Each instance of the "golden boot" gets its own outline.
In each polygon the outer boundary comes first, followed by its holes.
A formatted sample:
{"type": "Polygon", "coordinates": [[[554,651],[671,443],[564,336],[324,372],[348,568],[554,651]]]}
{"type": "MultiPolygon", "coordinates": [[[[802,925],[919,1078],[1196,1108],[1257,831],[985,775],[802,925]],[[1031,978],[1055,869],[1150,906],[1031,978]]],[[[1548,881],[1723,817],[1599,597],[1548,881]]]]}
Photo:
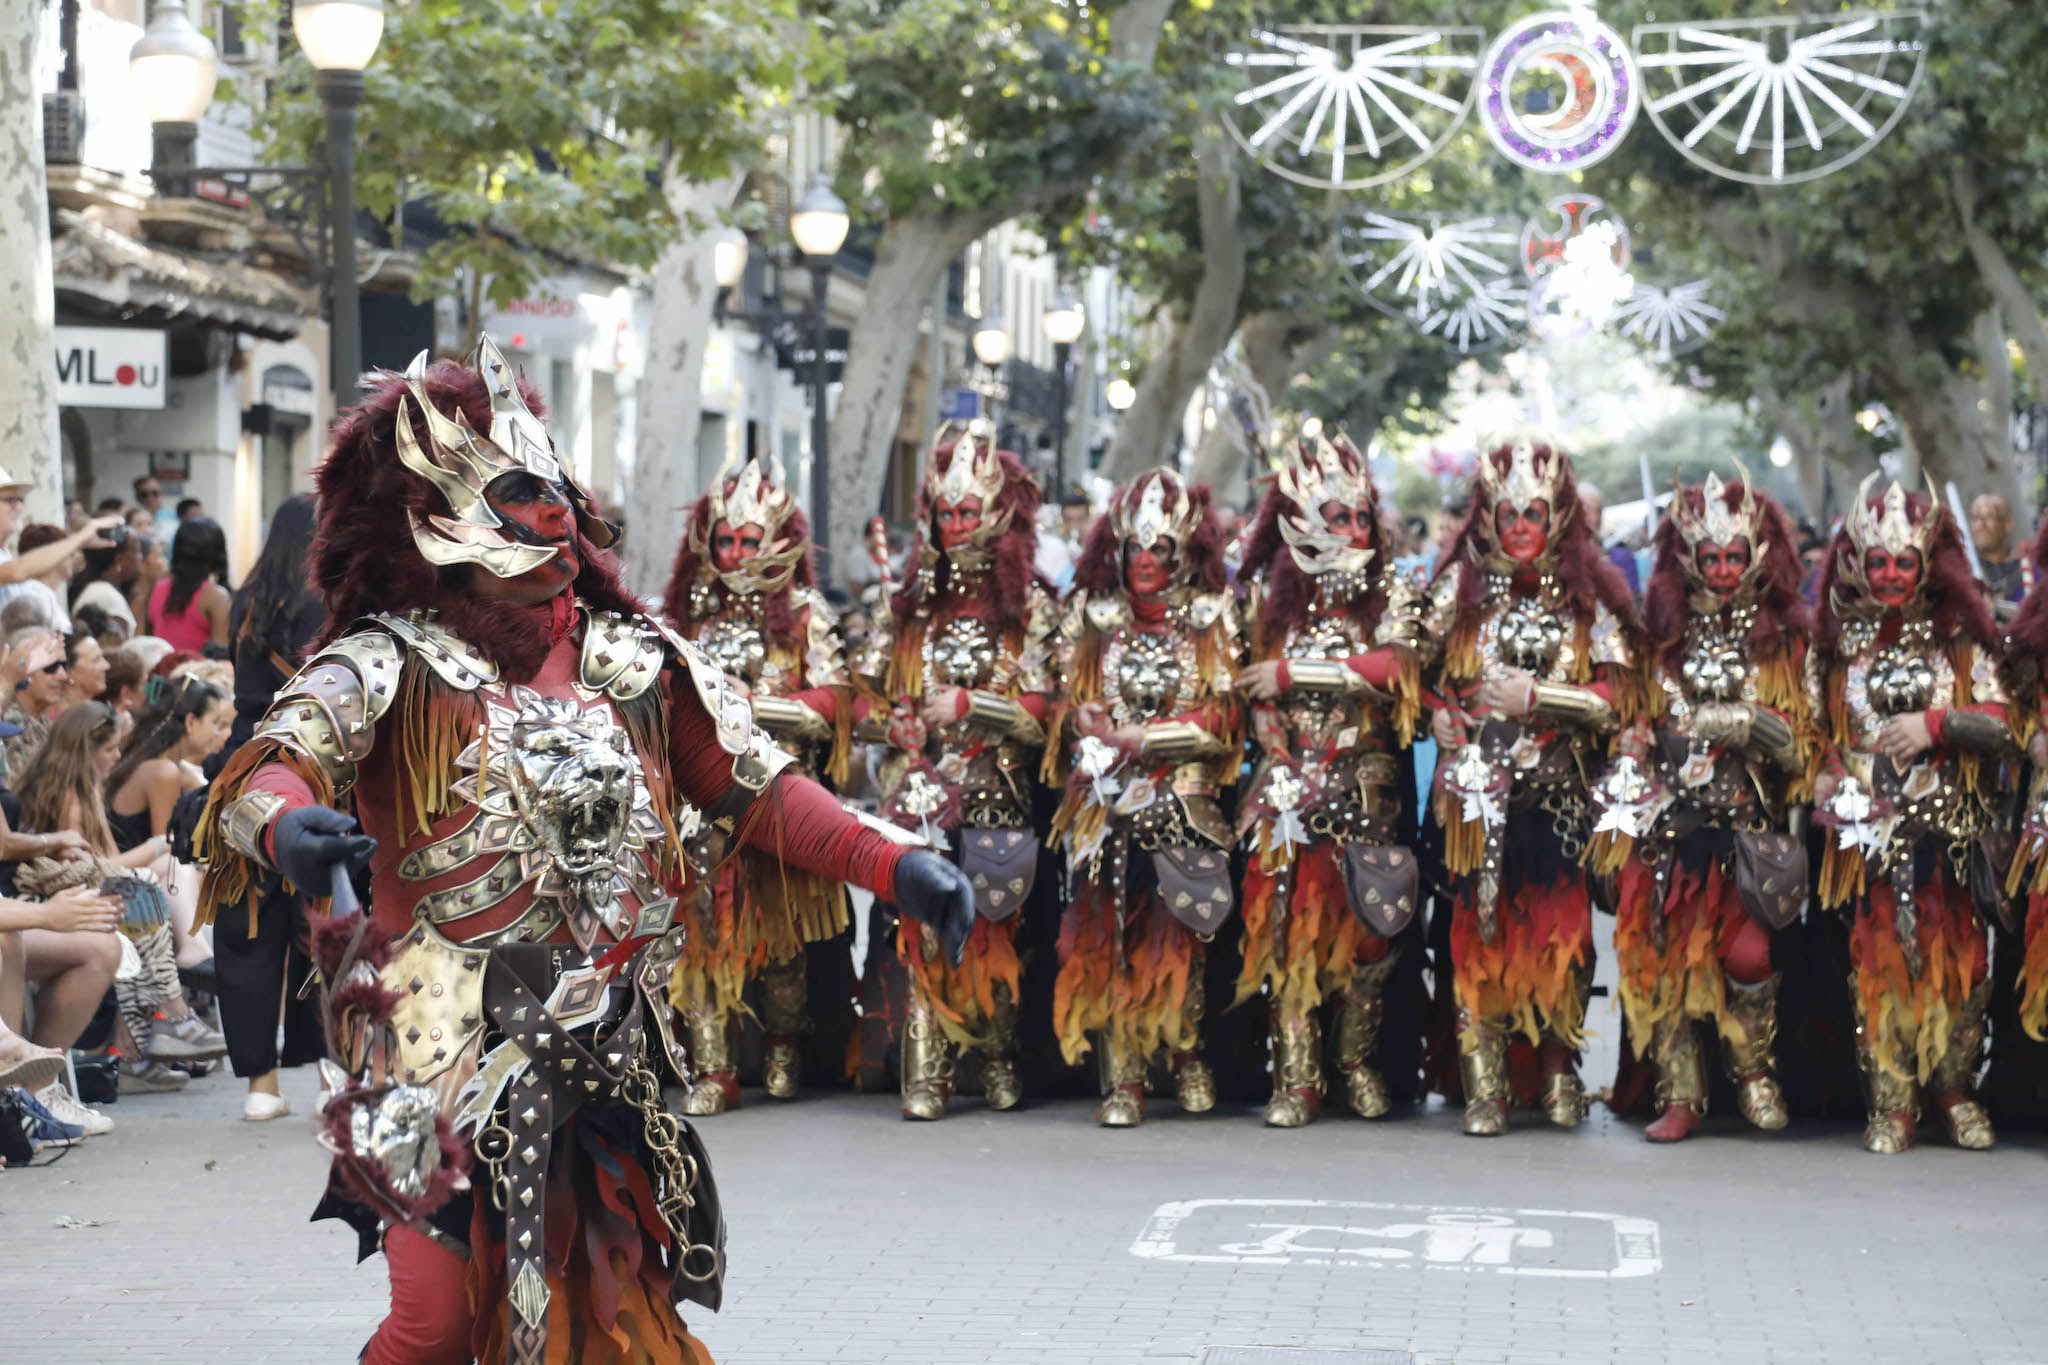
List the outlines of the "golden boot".
{"type": "Polygon", "coordinates": [[[1302,1127],[1313,1121],[1319,1113],[1323,1090],[1322,1041],[1320,1028],[1314,1013],[1295,1015],[1284,1011],[1276,997],[1271,1012],[1271,1037],[1274,1090],[1263,1116],[1266,1125],[1284,1128],[1302,1127]]]}
{"type": "Polygon", "coordinates": [[[1463,1130],[1467,1135],[1492,1136],[1504,1134],[1508,1128],[1509,1087],[1506,1038],[1497,1020],[1482,1019],[1460,1008],[1459,1065],[1466,1101],[1463,1130]]]}
{"type": "Polygon", "coordinates": [[[994,1110],[1012,1110],[1021,1102],[1021,1087],[1014,1058],[1016,1042],[1017,1007],[1006,984],[997,984],[994,988],[994,1006],[990,1019],[989,1037],[984,1046],[980,1075],[988,1107],[994,1110]]]}
{"type": "Polygon", "coordinates": [[[763,1067],[763,1083],[770,1096],[780,1099],[796,1098],[800,1088],[801,1066],[797,1040],[804,1028],[807,985],[805,961],[801,954],[785,962],[770,963],[760,972],[761,1012],[766,1048],[763,1067]]]}
{"type": "Polygon", "coordinates": [[[1340,997],[1337,1025],[1338,1067],[1345,1077],[1347,1101],[1354,1112],[1369,1119],[1384,1116],[1390,1108],[1390,1098],[1383,1078],[1375,1063],[1384,1016],[1384,990],[1400,954],[1396,948],[1380,961],[1359,967],[1340,997]]]}
{"type": "Polygon", "coordinates": [[[727,1016],[722,1011],[686,1014],[693,1080],[681,1104],[685,1115],[700,1117],[720,1114],[739,1106],[739,1093],[731,1047],[727,1016]]]}
{"type": "Polygon", "coordinates": [[[1130,1051],[1118,1051],[1105,1035],[1101,1042],[1099,1055],[1104,1099],[1094,1116],[1098,1124],[1108,1127],[1136,1127],[1143,1119],[1145,1059],[1130,1051]]]}
{"type": "Polygon", "coordinates": [[[1948,1049],[1930,1077],[1929,1087],[1942,1111],[1944,1123],[1955,1146],[1970,1150],[1988,1150],[1995,1145],[1995,1133],[1985,1110],[1973,1095],[1985,1035],[1986,1017],[1991,982],[1987,979],[1971,991],[1958,1015],[1948,1049]]]}
{"type": "Polygon", "coordinates": [[[1748,985],[1728,978],[1725,982],[1725,1008],[1727,1019],[1724,1029],[1728,1068],[1738,1088],[1738,1106],[1744,1117],[1760,1130],[1779,1130],[1786,1126],[1790,1118],[1774,1073],[1773,1047],[1777,1028],[1776,1005],[1780,978],[1775,974],[1764,981],[1748,985]]]}
{"type": "Polygon", "coordinates": [[[945,1118],[954,1080],[954,1064],[950,1046],[939,1026],[936,1014],[919,989],[913,985],[903,1031],[901,1068],[902,1112],[906,1119],[934,1121],[945,1118]]]}
{"type": "Polygon", "coordinates": [[[1866,1085],[1868,1121],[1863,1140],[1866,1149],[1876,1154],[1901,1154],[1914,1145],[1919,1113],[1916,1087],[1911,1080],[1886,1070],[1879,1064],[1859,1001],[1857,1015],[1857,1055],[1866,1085]]]}
{"type": "Polygon", "coordinates": [[[1206,992],[1203,978],[1204,960],[1198,951],[1194,956],[1184,999],[1184,1014],[1195,1041],[1195,1049],[1177,1053],[1172,1058],[1177,1100],[1183,1112],[1193,1114],[1204,1113],[1213,1109],[1216,1101],[1215,1082],[1210,1068],[1199,1054],[1202,1026],[1205,1016],[1206,992]]]}
{"type": "Polygon", "coordinates": [[[1557,1036],[1547,1037],[1539,1049],[1544,1056],[1545,1078],[1541,1103],[1547,1117],[1556,1127],[1575,1128],[1589,1109],[1584,1086],[1576,1071],[1577,1055],[1574,1046],[1563,1039],[1577,1035],[1583,1024],[1592,984],[1593,964],[1588,960],[1575,964],[1571,973],[1573,992],[1570,1018],[1550,1021],[1557,1036]]]}
{"type": "Polygon", "coordinates": [[[1679,1142],[1696,1130],[1707,1107],[1705,1063],[1691,1019],[1680,1016],[1664,1020],[1654,1031],[1649,1050],[1659,1072],[1654,1095],[1660,1117],[1646,1129],[1645,1137],[1652,1142],[1679,1142]]]}

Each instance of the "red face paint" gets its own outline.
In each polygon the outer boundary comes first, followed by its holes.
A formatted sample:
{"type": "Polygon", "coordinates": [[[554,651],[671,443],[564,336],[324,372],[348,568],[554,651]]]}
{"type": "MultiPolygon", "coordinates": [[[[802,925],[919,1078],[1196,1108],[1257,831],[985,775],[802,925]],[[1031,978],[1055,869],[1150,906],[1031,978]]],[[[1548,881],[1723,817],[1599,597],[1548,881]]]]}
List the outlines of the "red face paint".
{"type": "Polygon", "coordinates": [[[550,560],[512,579],[502,579],[486,572],[475,575],[476,586],[485,594],[532,604],[550,600],[568,587],[580,571],[574,516],[568,495],[559,484],[544,482],[532,474],[522,472],[500,476],[485,489],[485,501],[501,521],[504,533],[521,544],[552,547],[556,553],[550,560]]]}
{"type": "Polygon", "coordinates": [[[1165,590],[1170,580],[1173,557],[1171,547],[1140,548],[1127,545],[1125,580],[1127,589],[1133,596],[1144,597],[1155,596],[1165,590]]]}
{"type": "Polygon", "coordinates": [[[1333,500],[1322,504],[1320,511],[1327,526],[1337,534],[1346,536],[1355,547],[1368,549],[1372,547],[1373,523],[1371,509],[1363,508],[1356,509],[1333,500]]]}
{"type": "Polygon", "coordinates": [[[1731,596],[1738,588],[1751,563],[1751,548],[1746,538],[1725,543],[1703,542],[1696,549],[1696,563],[1702,578],[1710,591],[1720,596],[1731,596]]]}
{"type": "Polygon", "coordinates": [[[970,496],[957,503],[939,502],[935,514],[941,548],[947,549],[957,548],[967,543],[980,528],[983,509],[982,500],[977,496],[970,496]]]}
{"type": "Polygon", "coordinates": [[[1910,602],[1921,581],[1923,564],[1920,552],[1913,550],[1902,551],[1896,556],[1882,549],[1872,548],[1865,555],[1865,573],[1875,599],[1887,608],[1900,608],[1910,602]]]}
{"type": "Polygon", "coordinates": [[[734,529],[729,522],[721,520],[714,526],[711,538],[714,564],[720,572],[731,573],[761,552],[763,539],[762,527],[750,523],[734,529]]]}
{"type": "Polygon", "coordinates": [[[1542,555],[1547,546],[1550,523],[1548,502],[1540,499],[1519,510],[1504,503],[1496,504],[1494,515],[1497,535],[1503,551],[1518,564],[1531,564],[1542,555]]]}

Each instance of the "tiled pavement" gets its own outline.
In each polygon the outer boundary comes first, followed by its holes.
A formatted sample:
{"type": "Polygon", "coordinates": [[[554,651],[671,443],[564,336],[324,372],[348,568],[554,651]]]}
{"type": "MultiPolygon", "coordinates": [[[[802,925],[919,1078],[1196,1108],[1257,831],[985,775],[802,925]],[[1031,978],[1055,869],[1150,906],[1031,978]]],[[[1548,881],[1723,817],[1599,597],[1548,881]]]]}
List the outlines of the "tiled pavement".
{"type": "MultiPolygon", "coordinates": [[[[1866,1157],[1843,1125],[1753,1138],[1724,1116],[1682,1149],[1654,1149],[1601,1110],[1575,1134],[1524,1126],[1497,1142],[1466,1140],[1441,1108],[1381,1125],[1330,1119],[1302,1132],[1265,1132],[1250,1113],[1162,1117],[1133,1132],[1098,1131],[1076,1101],[991,1116],[969,1101],[944,1125],[904,1125],[887,1097],[834,1095],[774,1108],[751,1092],[749,1108],[706,1125],[733,1229],[727,1311],[691,1319],[723,1365],[831,1362],[1188,1365],[1227,1346],[1297,1349],[1228,1358],[1282,1365],[1378,1365],[1388,1351],[1456,1365],[1575,1365],[1579,1362],[1851,1362],[1878,1365],[2048,1362],[2048,1241],[2041,1233],[2048,1169],[2040,1141],[2019,1137],[1982,1156],[1933,1146],[1900,1159],[1866,1157]]],[[[212,1077],[179,1098],[131,1098],[112,1110],[121,1128],[51,1168],[0,1175],[0,1363],[349,1362],[379,1313],[382,1260],[352,1268],[350,1234],[305,1222],[322,1166],[303,1117],[260,1126],[238,1122],[238,1086],[212,1077]]],[[[302,1112],[311,1107],[309,1072],[288,1083],[302,1112]]]]}

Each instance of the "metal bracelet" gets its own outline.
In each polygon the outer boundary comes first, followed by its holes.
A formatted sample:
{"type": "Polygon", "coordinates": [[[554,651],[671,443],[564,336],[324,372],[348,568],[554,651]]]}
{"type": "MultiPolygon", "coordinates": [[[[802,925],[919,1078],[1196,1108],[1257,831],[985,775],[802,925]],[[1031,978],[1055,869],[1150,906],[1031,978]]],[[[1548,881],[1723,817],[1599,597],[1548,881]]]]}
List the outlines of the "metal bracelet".
{"type": "Polygon", "coordinates": [[[976,688],[969,691],[967,721],[986,730],[1030,744],[1042,744],[1044,740],[1043,728],[1018,701],[976,688]]]}
{"type": "Polygon", "coordinates": [[[1974,711],[1958,709],[1949,711],[1943,722],[1942,731],[1943,743],[1949,747],[1983,753],[2008,753],[2016,748],[2009,727],[2002,720],[1974,711]]]}
{"type": "Polygon", "coordinates": [[[284,796],[271,791],[258,790],[248,792],[228,803],[219,818],[222,835],[229,847],[267,869],[275,870],[265,845],[265,836],[272,822],[284,811],[288,804],[284,796]]]}
{"type": "Polygon", "coordinates": [[[1615,725],[1615,716],[1611,706],[1588,688],[1569,684],[1536,683],[1533,688],[1532,702],[1529,714],[1534,719],[1554,724],[1573,725],[1591,729],[1608,729],[1615,725]]]}

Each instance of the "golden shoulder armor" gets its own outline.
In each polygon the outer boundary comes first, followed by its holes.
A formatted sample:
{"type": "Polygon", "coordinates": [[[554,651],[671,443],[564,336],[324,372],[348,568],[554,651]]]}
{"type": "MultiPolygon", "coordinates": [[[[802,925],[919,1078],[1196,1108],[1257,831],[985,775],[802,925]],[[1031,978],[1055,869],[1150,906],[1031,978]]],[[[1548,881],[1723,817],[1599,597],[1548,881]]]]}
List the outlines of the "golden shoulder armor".
{"type": "Polygon", "coordinates": [[[678,655],[714,724],[719,744],[728,753],[738,755],[748,752],[755,729],[751,708],[733,687],[726,676],[695,643],[677,639],[678,655]]]}
{"type": "Polygon", "coordinates": [[[370,619],[418,656],[448,684],[460,690],[471,691],[499,680],[499,667],[475,652],[468,644],[423,612],[409,616],[380,615],[370,619]]]}
{"type": "Polygon", "coordinates": [[[631,618],[609,611],[589,612],[579,666],[579,676],[584,686],[604,691],[615,700],[624,701],[645,693],[659,677],[665,657],[661,635],[652,629],[644,618],[631,618]]]}
{"type": "Polygon", "coordinates": [[[1090,597],[1084,607],[1086,618],[1092,628],[1105,635],[1116,635],[1129,625],[1131,616],[1127,603],[1120,597],[1090,597]]]}
{"type": "Polygon", "coordinates": [[[370,754],[377,724],[393,702],[402,665],[400,644],[379,625],[339,639],[304,666],[278,695],[254,737],[276,741],[316,762],[340,795],[354,783],[357,765],[370,754]]]}

